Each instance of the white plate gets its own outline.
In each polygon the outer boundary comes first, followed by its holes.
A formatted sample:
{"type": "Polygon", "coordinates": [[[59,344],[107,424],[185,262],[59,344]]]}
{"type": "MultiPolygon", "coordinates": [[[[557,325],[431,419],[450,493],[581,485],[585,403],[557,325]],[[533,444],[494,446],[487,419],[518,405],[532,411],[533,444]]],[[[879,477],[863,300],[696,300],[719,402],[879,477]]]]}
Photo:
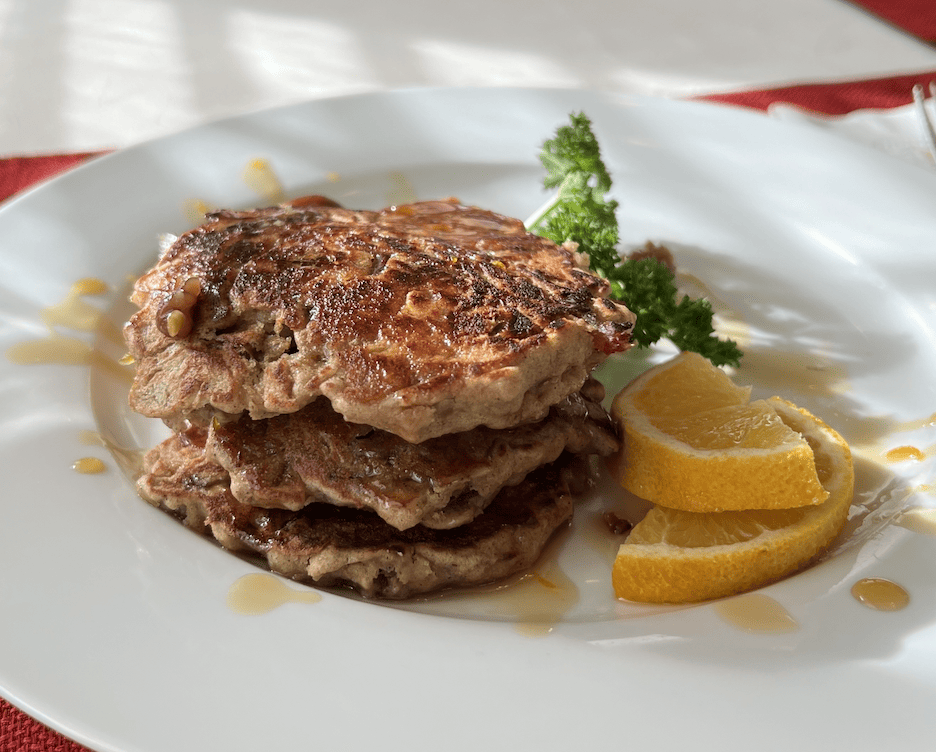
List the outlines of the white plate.
{"type": "MultiPolygon", "coordinates": [[[[426,198],[450,195],[523,218],[542,201],[537,148],[574,109],[591,115],[614,177],[626,246],[652,239],[670,244],[686,277],[701,280],[743,337],[747,356],[738,378],[808,406],[842,431],[858,451],[859,505],[850,536],[820,565],[764,590],[800,623],[795,632],[752,634],[727,624],[713,605],[667,609],[615,603],[610,590],[607,541],[597,546],[593,516],[617,493],[609,486],[583,508],[557,557],[582,596],[544,635],[532,635],[472,597],[390,608],[328,593],[317,605],[290,603],[259,617],[235,613],[225,603],[230,585],[253,569],[139,500],[120,467],[118,449],[147,447],[164,432],[123,408],[125,386],[112,362],[122,350],[100,327],[97,336],[58,328],[59,335],[94,344],[106,363],[92,366],[2,364],[0,452],[4,468],[0,540],[0,686],[7,699],[91,748],[139,751],[286,748],[421,750],[675,748],[678,743],[698,750],[929,749],[936,696],[936,541],[885,521],[906,506],[932,506],[936,397],[936,175],[829,135],[726,108],[559,90],[412,90],[323,101],[223,121],[102,158],[12,202],[0,211],[2,348],[48,337],[39,312],[61,301],[78,278],[102,277],[112,292],[89,300],[116,326],[127,313],[127,280],[153,262],[157,234],[186,229],[181,206],[190,199],[240,207],[258,202],[239,174],[253,157],[269,159],[290,194],[324,192],[354,206],[376,207],[407,193],[426,198]],[[852,583],[864,576],[889,577],[910,591],[911,606],[890,614],[867,609],[849,595],[852,583]],[[924,460],[881,465],[884,450],[906,444],[922,449],[924,460]],[[109,470],[101,475],[77,475],[71,462],[86,454],[103,458],[109,470]],[[82,431],[99,432],[115,451],[82,445],[82,431]]],[[[633,353],[605,373],[615,384],[644,365],[646,356],[633,353]]]]}

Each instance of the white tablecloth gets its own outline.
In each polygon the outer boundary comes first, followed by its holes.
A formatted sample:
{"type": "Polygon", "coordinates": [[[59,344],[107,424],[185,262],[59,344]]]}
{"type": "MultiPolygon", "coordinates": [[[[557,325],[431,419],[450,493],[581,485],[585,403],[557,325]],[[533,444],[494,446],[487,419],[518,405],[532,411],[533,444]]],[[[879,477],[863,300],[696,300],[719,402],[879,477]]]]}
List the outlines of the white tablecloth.
{"type": "Polygon", "coordinates": [[[865,77],[936,68],[936,50],[839,0],[542,0],[475,0],[469,4],[421,0],[358,0],[352,3],[325,3],[320,0],[0,0],[0,155],[78,151],[117,148],[225,116],[318,97],[411,86],[522,86],[579,87],[670,96],[683,96],[792,82],[865,77]]]}

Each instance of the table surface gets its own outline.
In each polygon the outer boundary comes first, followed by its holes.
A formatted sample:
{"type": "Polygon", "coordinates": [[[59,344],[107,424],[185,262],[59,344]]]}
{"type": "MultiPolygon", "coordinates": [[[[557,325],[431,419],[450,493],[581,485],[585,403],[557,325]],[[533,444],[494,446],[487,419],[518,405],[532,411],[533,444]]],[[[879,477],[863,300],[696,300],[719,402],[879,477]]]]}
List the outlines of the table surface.
{"type": "MultiPolygon", "coordinates": [[[[899,6],[906,18],[936,21],[933,0],[867,0],[862,3],[879,15],[840,0],[540,0],[536,12],[520,0],[477,0],[470,4],[448,4],[423,0],[358,0],[354,3],[326,3],[303,0],[0,0],[0,158],[113,150],[224,117],[315,98],[399,88],[431,86],[572,87],[672,97],[690,97],[799,84],[848,81],[936,71],[936,47],[913,34],[912,24],[887,23],[888,12],[899,6]]],[[[39,726],[0,699],[0,750],[77,750],[78,746],[39,726]]]]}
{"type": "Polygon", "coordinates": [[[226,116],[324,96],[415,86],[491,86],[574,87],[678,97],[804,81],[863,78],[936,68],[936,49],[842,0],[656,0],[540,0],[536,12],[519,0],[476,0],[471,4],[447,4],[422,0],[358,0],[354,3],[326,3],[303,0],[0,0],[0,156],[118,148],[226,116]]]}

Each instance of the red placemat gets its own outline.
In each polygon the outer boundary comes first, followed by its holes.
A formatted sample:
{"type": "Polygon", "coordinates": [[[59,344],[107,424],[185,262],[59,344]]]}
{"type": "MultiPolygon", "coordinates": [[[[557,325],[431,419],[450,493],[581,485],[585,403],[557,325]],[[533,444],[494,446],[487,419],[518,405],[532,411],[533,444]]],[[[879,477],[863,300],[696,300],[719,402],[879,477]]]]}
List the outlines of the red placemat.
{"type": "Polygon", "coordinates": [[[698,99],[766,110],[769,105],[779,102],[787,103],[825,114],[840,115],[859,109],[870,108],[885,109],[909,104],[912,100],[912,89],[915,84],[927,85],[931,81],[936,81],[936,70],[926,72],[858,81],[847,81],[817,84],[794,85],[762,90],[736,92],[703,96],[698,99]]]}
{"type": "Polygon", "coordinates": [[[83,152],[79,153],[32,156],[17,156],[0,159],[0,202],[22,190],[58,174],[105,152],[83,152]]]}
{"type": "Polygon", "coordinates": [[[898,28],[929,43],[936,43],[936,4],[931,0],[853,0],[853,4],[898,28]]]}
{"type": "Polygon", "coordinates": [[[86,748],[62,736],[22,713],[3,700],[0,700],[0,752],[86,752],[86,748]]]}

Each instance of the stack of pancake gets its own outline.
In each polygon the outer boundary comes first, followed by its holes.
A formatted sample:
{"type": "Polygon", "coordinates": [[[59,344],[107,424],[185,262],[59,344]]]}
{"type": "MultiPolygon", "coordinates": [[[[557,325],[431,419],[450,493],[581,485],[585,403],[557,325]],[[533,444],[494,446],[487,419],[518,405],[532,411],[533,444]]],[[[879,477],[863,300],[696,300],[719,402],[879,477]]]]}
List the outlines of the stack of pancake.
{"type": "Polygon", "coordinates": [[[379,212],[347,210],[317,196],[263,209],[212,213],[205,224],[168,243],[154,268],[137,280],[132,299],[139,309],[124,329],[137,368],[129,402],[138,413],[164,420],[175,434],[147,454],[138,487],[143,498],[176,514],[188,525],[211,534],[228,549],[261,556],[272,570],[324,586],[349,585],[368,597],[404,598],[444,588],[481,584],[530,568],[553,533],[571,518],[574,497],[590,476],[589,456],[614,453],[618,437],[600,404],[604,390],[589,374],[608,355],[628,348],[634,317],[623,305],[606,299],[607,284],[586,271],[576,251],[529,234],[517,220],[448,200],[394,206],[379,212]]]}

